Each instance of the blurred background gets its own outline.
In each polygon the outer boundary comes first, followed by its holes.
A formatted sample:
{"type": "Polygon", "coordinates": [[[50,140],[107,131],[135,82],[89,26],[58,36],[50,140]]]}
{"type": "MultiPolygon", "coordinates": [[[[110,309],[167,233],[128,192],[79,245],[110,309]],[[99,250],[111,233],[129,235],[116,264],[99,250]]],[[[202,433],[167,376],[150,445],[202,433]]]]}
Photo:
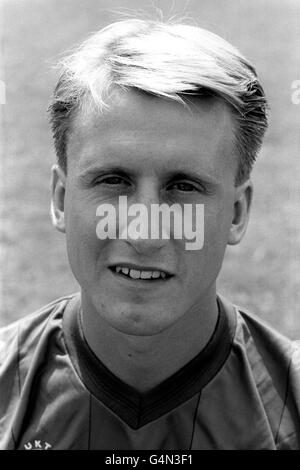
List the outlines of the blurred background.
{"type": "Polygon", "coordinates": [[[55,156],[46,114],[46,110],[56,77],[52,67],[62,54],[83,40],[88,34],[129,13],[133,16],[142,10],[157,18],[156,8],[160,8],[166,18],[175,14],[192,16],[197,24],[219,34],[234,44],[255,64],[271,106],[270,126],[263,149],[253,172],[255,195],[248,232],[240,246],[228,248],[219,282],[219,291],[236,303],[252,311],[292,338],[300,338],[300,177],[300,126],[300,105],[292,102],[293,82],[300,79],[299,57],[300,53],[299,38],[300,0],[192,0],[188,1],[170,0],[1,0],[1,46],[2,50],[0,76],[6,87],[6,104],[0,104],[1,119],[2,189],[1,238],[2,268],[0,325],[7,324],[59,297],[79,289],[67,263],[64,236],[51,227],[49,215],[49,175],[55,156]]]}

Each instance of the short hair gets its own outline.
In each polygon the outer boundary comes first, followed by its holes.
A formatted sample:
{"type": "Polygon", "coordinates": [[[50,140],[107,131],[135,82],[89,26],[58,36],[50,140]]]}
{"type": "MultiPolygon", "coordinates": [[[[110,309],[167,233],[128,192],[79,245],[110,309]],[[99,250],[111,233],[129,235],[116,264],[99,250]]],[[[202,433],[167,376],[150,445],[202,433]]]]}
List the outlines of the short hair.
{"type": "Polygon", "coordinates": [[[175,24],[153,20],[127,19],[112,24],[93,34],[77,49],[59,62],[60,74],[49,108],[51,123],[58,163],[67,172],[67,144],[74,115],[81,108],[94,104],[102,113],[108,108],[107,99],[113,88],[118,87],[125,91],[134,89],[166,99],[170,99],[185,104],[191,96],[211,95],[221,98],[229,105],[235,118],[234,134],[238,160],[238,167],[235,184],[240,184],[248,178],[261,145],[267,125],[267,101],[253,65],[241,55],[239,51],[219,36],[202,28],[185,24],[175,24]]]}

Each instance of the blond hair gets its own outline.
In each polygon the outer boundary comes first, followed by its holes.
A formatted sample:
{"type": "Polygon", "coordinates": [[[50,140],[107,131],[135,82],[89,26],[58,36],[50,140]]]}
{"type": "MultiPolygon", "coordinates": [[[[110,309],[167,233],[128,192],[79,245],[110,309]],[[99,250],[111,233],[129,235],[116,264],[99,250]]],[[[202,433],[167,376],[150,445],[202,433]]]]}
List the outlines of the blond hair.
{"type": "Polygon", "coordinates": [[[230,107],[235,118],[235,139],[239,162],[236,183],[240,183],[248,178],[260,147],[267,125],[267,104],[265,95],[254,68],[233,46],[219,36],[199,27],[181,24],[164,23],[160,21],[132,19],[114,23],[97,32],[87,39],[77,50],[59,62],[60,74],[49,109],[55,145],[59,164],[66,172],[67,166],[67,141],[74,112],[84,106],[93,104],[103,113],[108,107],[108,98],[111,90],[116,87],[126,90],[136,89],[185,104],[189,96],[213,95],[222,98],[230,107]]]}

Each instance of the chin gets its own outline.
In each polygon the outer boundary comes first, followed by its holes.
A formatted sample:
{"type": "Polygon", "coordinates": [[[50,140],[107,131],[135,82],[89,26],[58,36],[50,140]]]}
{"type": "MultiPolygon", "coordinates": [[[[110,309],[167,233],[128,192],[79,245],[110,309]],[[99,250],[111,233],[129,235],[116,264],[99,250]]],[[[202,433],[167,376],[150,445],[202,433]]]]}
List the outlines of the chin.
{"type": "Polygon", "coordinates": [[[125,334],[136,336],[150,336],[158,334],[170,327],[173,322],[166,318],[162,318],[160,314],[156,312],[147,311],[147,313],[140,314],[140,313],[133,310],[127,311],[123,308],[115,312],[115,316],[107,318],[107,320],[113,328],[125,334]],[[120,312],[122,313],[120,316],[120,312]]]}

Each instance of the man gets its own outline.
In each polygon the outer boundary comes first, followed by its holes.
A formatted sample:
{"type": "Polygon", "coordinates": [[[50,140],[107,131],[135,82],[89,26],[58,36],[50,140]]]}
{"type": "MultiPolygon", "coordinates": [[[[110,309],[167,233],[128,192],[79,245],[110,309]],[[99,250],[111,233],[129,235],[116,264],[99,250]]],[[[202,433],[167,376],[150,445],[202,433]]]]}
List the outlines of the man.
{"type": "Polygon", "coordinates": [[[216,280],[221,267],[226,246],[238,244],[246,231],[253,190],[249,176],[267,125],[265,95],[252,65],[232,46],[214,34],[196,27],[141,20],[128,20],[113,24],[90,37],[79,49],[61,63],[61,73],[50,108],[52,126],[58,162],[52,170],[52,219],[56,228],[65,234],[70,265],[81,288],[80,293],[60,299],[2,331],[0,439],[2,449],[46,448],[59,449],[300,449],[300,354],[297,345],[271,329],[258,318],[234,306],[216,293],[216,280]],[[173,219],[190,207],[189,217],[176,219],[179,228],[190,220],[195,236],[203,230],[203,243],[191,249],[187,248],[188,233],[175,237],[175,224],[166,228],[165,218],[150,222],[161,234],[155,238],[146,223],[153,207],[174,208],[173,219]],[[129,228],[137,204],[147,212],[134,230],[129,228]],[[103,222],[104,208],[110,215],[105,232],[103,222]],[[203,208],[203,225],[194,211],[203,208]],[[126,201],[129,219],[124,219],[126,201]]]}

